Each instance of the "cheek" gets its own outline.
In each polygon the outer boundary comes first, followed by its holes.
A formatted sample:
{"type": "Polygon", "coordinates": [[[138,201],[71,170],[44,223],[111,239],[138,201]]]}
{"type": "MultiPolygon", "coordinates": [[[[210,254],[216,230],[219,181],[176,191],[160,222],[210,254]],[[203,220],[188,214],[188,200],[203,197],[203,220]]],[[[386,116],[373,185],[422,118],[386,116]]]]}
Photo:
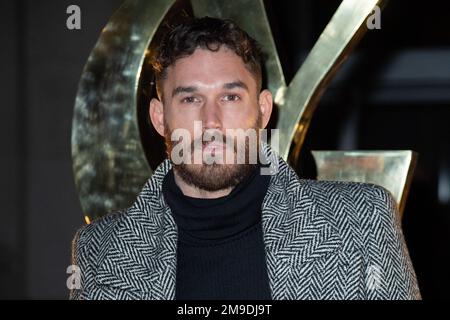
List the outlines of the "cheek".
{"type": "Polygon", "coordinates": [[[194,139],[194,131],[198,136],[199,132],[201,134],[202,130],[201,129],[201,125],[197,124],[197,129],[195,132],[195,121],[198,121],[198,119],[191,118],[186,116],[177,115],[173,117],[172,117],[167,123],[169,127],[172,132],[177,129],[181,129],[183,134],[188,134],[190,138],[190,139],[194,139]]]}
{"type": "Polygon", "coordinates": [[[258,117],[258,110],[255,108],[245,108],[247,109],[236,110],[230,111],[232,112],[227,112],[223,114],[223,124],[225,128],[249,128],[253,127],[258,117]]]}
{"type": "Polygon", "coordinates": [[[186,109],[184,110],[180,108],[173,107],[165,113],[165,120],[168,125],[172,128],[184,128],[188,129],[193,128],[194,121],[198,120],[198,115],[194,109],[186,109]]]}

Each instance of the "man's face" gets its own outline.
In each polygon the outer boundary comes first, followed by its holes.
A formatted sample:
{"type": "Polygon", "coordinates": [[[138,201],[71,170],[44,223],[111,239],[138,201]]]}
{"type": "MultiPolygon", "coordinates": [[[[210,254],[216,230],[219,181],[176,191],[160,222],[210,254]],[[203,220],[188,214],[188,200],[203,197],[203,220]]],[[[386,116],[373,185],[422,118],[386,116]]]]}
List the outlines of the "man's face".
{"type": "Polygon", "coordinates": [[[228,48],[223,46],[216,52],[199,48],[191,55],[178,60],[167,69],[167,76],[162,85],[163,95],[162,103],[154,99],[151,104],[150,113],[153,123],[158,132],[165,137],[169,158],[178,141],[172,141],[171,136],[174,130],[183,129],[190,133],[192,162],[188,164],[174,165],[174,169],[187,183],[208,191],[215,191],[234,186],[250,172],[253,166],[248,164],[236,164],[237,154],[234,163],[226,163],[226,153],[230,152],[237,153],[237,144],[246,142],[234,139],[234,147],[228,148],[226,143],[227,135],[227,129],[257,129],[265,127],[270,117],[272,106],[272,97],[269,91],[257,92],[257,84],[255,78],[247,68],[241,58],[228,48]],[[223,163],[208,164],[203,161],[199,163],[194,163],[195,146],[201,148],[202,158],[214,156],[218,158],[222,155],[223,163]],[[206,139],[205,136],[197,136],[193,125],[201,123],[201,132],[222,135],[219,140],[206,139]],[[195,144],[195,139],[201,142],[195,144]]]}

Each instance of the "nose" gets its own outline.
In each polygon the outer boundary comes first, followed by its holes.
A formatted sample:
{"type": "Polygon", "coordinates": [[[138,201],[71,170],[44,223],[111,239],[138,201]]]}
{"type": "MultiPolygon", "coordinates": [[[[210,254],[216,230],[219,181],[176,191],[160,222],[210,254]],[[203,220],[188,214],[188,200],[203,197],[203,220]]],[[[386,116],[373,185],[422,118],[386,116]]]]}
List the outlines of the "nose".
{"type": "Polygon", "coordinates": [[[202,119],[204,129],[220,129],[222,126],[221,116],[221,112],[220,108],[216,103],[212,102],[208,102],[203,106],[202,111],[202,119]]]}

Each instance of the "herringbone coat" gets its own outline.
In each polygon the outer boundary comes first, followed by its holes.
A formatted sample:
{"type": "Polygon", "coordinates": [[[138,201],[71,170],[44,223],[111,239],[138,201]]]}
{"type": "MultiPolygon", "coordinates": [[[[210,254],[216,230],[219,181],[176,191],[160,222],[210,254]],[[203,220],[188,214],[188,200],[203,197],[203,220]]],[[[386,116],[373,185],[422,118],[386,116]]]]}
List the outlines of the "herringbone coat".
{"type": "MultiPolygon", "coordinates": [[[[421,299],[415,274],[402,233],[396,203],[388,191],[378,185],[349,182],[331,182],[299,179],[295,172],[277,155],[278,172],[272,176],[262,207],[263,235],[271,296],[273,300],[286,299],[421,299]]],[[[73,242],[73,264],[77,265],[81,273],[81,287],[70,292],[71,299],[175,299],[176,273],[177,227],[161,192],[162,180],[171,167],[169,160],[165,160],[146,183],[133,205],[126,210],[108,215],[78,230],[73,242]]],[[[271,150],[267,149],[269,156],[274,156],[271,150]]]]}

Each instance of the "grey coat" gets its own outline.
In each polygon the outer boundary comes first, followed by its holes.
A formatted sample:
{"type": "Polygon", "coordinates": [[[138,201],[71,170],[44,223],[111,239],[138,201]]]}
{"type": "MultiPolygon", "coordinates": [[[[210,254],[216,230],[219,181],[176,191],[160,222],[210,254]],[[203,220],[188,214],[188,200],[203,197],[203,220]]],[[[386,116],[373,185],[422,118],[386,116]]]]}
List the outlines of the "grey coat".
{"type": "MultiPolygon", "coordinates": [[[[299,179],[295,172],[277,155],[278,172],[272,176],[262,207],[263,235],[271,296],[273,300],[288,299],[421,299],[415,274],[402,233],[396,204],[391,195],[386,189],[376,185],[351,182],[336,182],[299,179]]],[[[81,287],[70,292],[71,299],[175,299],[176,271],[177,227],[161,192],[162,180],[171,167],[169,160],[165,160],[157,169],[145,185],[132,206],[126,210],[108,215],[80,229],[73,240],[73,263],[81,269],[81,287]]],[[[276,156],[267,147],[268,156],[276,156]]]]}

